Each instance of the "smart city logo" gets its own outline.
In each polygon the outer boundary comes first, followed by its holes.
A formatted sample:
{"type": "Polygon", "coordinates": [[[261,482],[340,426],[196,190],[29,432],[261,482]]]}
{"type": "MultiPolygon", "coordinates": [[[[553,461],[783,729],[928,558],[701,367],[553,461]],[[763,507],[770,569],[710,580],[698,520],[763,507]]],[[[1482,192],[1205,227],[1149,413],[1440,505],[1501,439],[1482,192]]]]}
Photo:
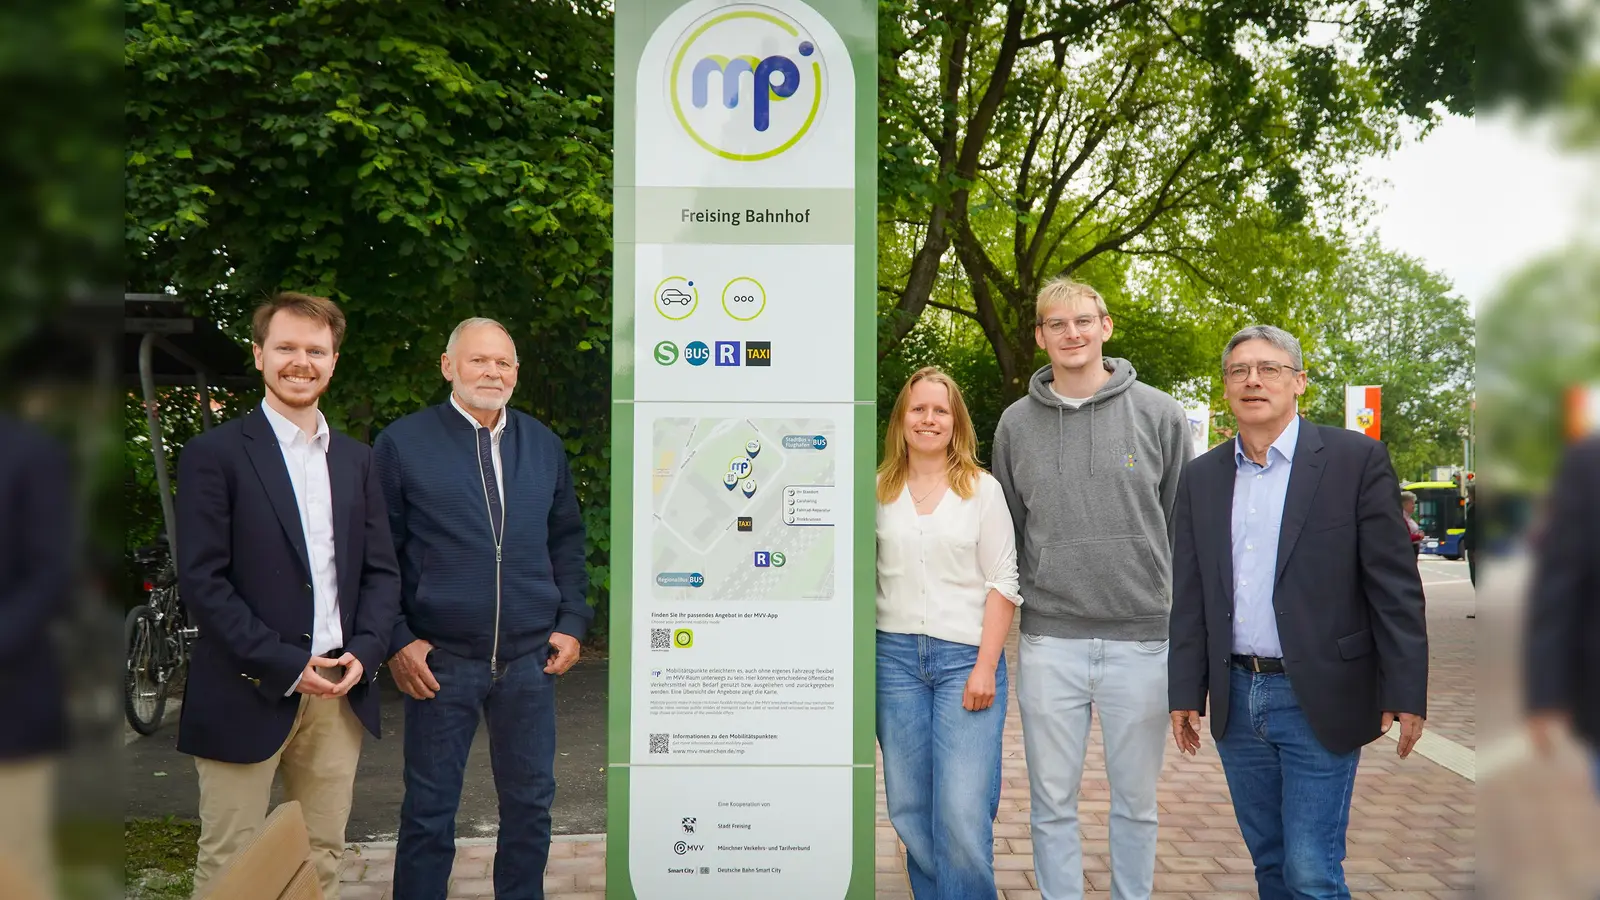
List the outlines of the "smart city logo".
{"type": "Polygon", "coordinates": [[[826,97],[826,66],[814,38],[793,19],[769,7],[749,4],[720,8],[695,21],[681,35],[668,55],[667,93],[676,119],[691,139],[708,151],[729,161],[748,162],[773,158],[795,146],[815,124],[826,97]]]}

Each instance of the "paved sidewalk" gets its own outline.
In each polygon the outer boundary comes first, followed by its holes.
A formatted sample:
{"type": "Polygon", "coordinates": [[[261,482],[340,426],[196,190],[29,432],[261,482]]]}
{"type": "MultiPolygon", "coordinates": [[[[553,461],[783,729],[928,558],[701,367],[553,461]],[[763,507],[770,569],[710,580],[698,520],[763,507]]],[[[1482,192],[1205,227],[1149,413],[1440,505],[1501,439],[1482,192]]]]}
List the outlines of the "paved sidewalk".
{"type": "MultiPolygon", "coordinates": [[[[1474,896],[1476,788],[1472,780],[1417,754],[1399,761],[1393,740],[1381,739],[1363,752],[1352,809],[1346,872],[1356,900],[1465,900],[1474,896]]],[[[1256,896],[1252,866],[1235,821],[1224,776],[1207,731],[1198,757],[1181,757],[1169,747],[1160,791],[1161,818],[1154,900],[1242,900],[1256,896]]],[[[1465,617],[1472,609],[1471,590],[1454,583],[1429,594],[1434,676],[1430,697],[1441,736],[1466,749],[1475,743],[1473,667],[1475,622],[1465,617]]],[[[1004,743],[1002,800],[995,830],[995,860],[1001,900],[1041,900],[1034,881],[1027,771],[1013,678],[1004,743]]],[[[1109,791],[1097,724],[1086,760],[1080,810],[1084,837],[1085,873],[1091,896],[1109,896],[1109,791]]],[[[604,838],[556,839],[545,881],[550,900],[604,900],[604,838]]],[[[390,845],[354,846],[346,868],[344,900],[388,900],[394,849],[390,845]]],[[[886,818],[880,773],[876,864],[878,900],[910,900],[902,848],[886,818]]],[[[492,897],[492,844],[463,843],[458,852],[450,898],[492,897]]],[[[1013,631],[1008,660],[1015,672],[1016,636],[1013,631]]]]}

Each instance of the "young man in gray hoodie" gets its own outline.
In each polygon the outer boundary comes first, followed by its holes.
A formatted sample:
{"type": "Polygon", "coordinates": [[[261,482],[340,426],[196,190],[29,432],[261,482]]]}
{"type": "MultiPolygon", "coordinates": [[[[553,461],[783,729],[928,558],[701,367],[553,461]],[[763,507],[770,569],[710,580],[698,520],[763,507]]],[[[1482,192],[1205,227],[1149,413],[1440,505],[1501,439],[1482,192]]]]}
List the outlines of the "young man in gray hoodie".
{"type": "Polygon", "coordinates": [[[1114,327],[1103,297],[1086,285],[1062,277],[1045,284],[1038,297],[1035,337],[1052,362],[1031,376],[1028,395],[1013,403],[1001,417],[993,443],[994,474],[1002,486],[1016,527],[1022,608],[1018,688],[1031,790],[1031,819],[1037,882],[1044,900],[1078,900],[1084,891],[1077,806],[1093,708],[1100,715],[1111,794],[1109,830],[1113,900],[1148,900],[1152,891],[1158,832],[1156,791],[1168,733],[1167,672],[1171,526],[1180,471],[1194,453],[1185,413],[1174,397],[1139,382],[1129,361],[1101,356],[1114,327]]]}

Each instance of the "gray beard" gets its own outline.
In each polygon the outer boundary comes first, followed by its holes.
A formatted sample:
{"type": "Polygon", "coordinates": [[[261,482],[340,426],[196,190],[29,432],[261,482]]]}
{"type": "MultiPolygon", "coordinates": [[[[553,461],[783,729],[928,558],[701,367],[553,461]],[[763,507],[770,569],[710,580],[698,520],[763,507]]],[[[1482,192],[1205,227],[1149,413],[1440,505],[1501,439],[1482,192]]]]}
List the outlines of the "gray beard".
{"type": "Polygon", "coordinates": [[[503,392],[498,398],[491,400],[485,400],[457,390],[456,396],[463,406],[482,411],[499,411],[507,406],[509,399],[509,392],[503,392]]]}

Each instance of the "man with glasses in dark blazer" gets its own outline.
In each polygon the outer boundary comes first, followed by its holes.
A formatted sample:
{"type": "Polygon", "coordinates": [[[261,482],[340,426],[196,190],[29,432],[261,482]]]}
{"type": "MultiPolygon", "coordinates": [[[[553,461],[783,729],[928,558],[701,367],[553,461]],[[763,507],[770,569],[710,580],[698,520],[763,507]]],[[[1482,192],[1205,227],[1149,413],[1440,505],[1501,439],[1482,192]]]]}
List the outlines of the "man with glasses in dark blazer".
{"type": "Polygon", "coordinates": [[[1422,587],[1401,511],[1398,481],[1384,445],[1358,432],[1309,423],[1296,410],[1307,383],[1299,342],[1273,326],[1251,326],[1234,335],[1223,354],[1225,394],[1239,425],[1237,436],[1187,464],[1180,482],[1176,510],[1169,688],[1173,735],[1180,752],[1193,755],[1200,745],[1200,721],[1210,700],[1211,724],[1243,836],[1251,852],[1261,900],[1342,900],[1349,897],[1342,866],[1351,800],[1361,748],[1400,722],[1399,756],[1407,757],[1421,736],[1426,710],[1428,653],[1422,587]]]}

